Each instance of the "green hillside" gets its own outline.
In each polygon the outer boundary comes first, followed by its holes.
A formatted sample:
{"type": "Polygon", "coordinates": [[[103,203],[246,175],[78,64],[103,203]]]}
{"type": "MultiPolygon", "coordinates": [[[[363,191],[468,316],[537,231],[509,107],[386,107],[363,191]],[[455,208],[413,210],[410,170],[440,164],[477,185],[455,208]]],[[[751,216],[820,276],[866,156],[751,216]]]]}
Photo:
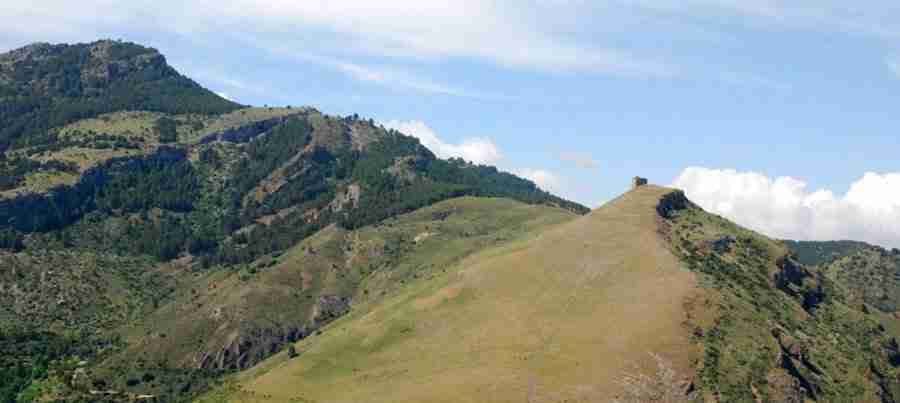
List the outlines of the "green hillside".
{"type": "Polygon", "coordinates": [[[561,221],[588,209],[540,190],[534,183],[505,172],[457,159],[440,160],[416,139],[356,117],[331,117],[311,108],[247,108],[222,99],[172,69],[155,50],[128,43],[101,41],[76,45],[35,44],[0,55],[0,331],[0,402],[41,400],[124,401],[149,393],[158,401],[186,400],[228,371],[247,368],[347,312],[353,304],[384,295],[446,263],[507,240],[525,229],[561,221]],[[404,227],[392,229],[396,217],[412,213],[404,227]]]}
{"type": "Polygon", "coordinates": [[[446,275],[411,283],[390,299],[360,306],[328,326],[323,334],[295,343],[296,358],[283,353],[231,379],[202,401],[264,402],[269,401],[338,402],[391,401],[445,402],[508,401],[553,402],[644,401],[852,401],[873,402],[896,401],[900,392],[896,366],[900,361],[896,342],[879,324],[876,316],[867,313],[824,273],[796,262],[786,246],[700,210],[676,191],[647,185],[628,193],[587,215],[518,243],[486,250],[449,267],[446,275]]]}

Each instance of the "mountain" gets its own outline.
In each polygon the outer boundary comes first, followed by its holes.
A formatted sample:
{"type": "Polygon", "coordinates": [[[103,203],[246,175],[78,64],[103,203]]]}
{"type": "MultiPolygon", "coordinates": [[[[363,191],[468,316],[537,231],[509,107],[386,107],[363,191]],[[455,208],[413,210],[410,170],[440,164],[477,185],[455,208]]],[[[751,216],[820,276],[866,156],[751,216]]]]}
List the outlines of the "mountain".
{"type": "Polygon", "coordinates": [[[594,211],[541,190],[533,183],[492,167],[438,158],[416,139],[357,116],[328,116],[311,107],[253,108],[225,100],[172,69],[157,51],[127,42],[100,41],[74,45],[35,44],[0,55],[0,402],[251,401],[357,402],[374,401],[740,401],[900,401],[900,350],[896,314],[898,253],[852,242],[822,243],[780,242],[739,227],[694,205],[678,190],[643,184],[594,211]]]}
{"type": "Polygon", "coordinates": [[[351,310],[354,303],[389,295],[410,279],[432,274],[436,267],[519,236],[519,232],[584,214],[589,209],[540,190],[534,183],[488,166],[475,165],[460,159],[441,160],[415,139],[356,116],[332,117],[311,108],[250,108],[225,100],[175,71],[157,51],[128,42],[100,41],[74,45],[33,44],[0,56],[0,401],[119,401],[152,394],[159,401],[188,400],[228,371],[244,370],[351,310]]]}
{"type": "Polygon", "coordinates": [[[0,131],[0,149],[39,144],[48,141],[48,130],[81,119],[95,117],[103,113],[127,110],[141,110],[179,114],[217,114],[236,110],[241,106],[216,95],[175,71],[156,50],[129,43],[106,40],[87,44],[66,45],[34,44],[0,55],[0,122],[4,123],[0,131]]]}
{"type": "Polygon", "coordinates": [[[692,204],[681,191],[643,185],[588,214],[509,245],[488,249],[447,267],[446,274],[411,281],[403,291],[382,301],[362,305],[325,327],[321,334],[297,342],[290,351],[274,356],[253,369],[230,378],[202,401],[259,401],[351,402],[610,401],[771,401],[775,402],[836,401],[892,402],[900,397],[897,366],[900,362],[897,341],[861,305],[826,273],[798,262],[785,244],[739,227],[692,204]]]}

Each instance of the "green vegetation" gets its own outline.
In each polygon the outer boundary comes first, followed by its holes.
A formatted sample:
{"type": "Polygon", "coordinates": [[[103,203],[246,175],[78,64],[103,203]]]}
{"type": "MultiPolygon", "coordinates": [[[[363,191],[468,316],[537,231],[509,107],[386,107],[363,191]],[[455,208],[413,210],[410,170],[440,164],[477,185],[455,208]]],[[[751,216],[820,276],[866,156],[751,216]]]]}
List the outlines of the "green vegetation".
{"type": "Polygon", "coordinates": [[[122,401],[150,394],[158,401],[185,400],[211,386],[225,371],[246,368],[349,312],[353,303],[384,298],[404,286],[486,247],[507,242],[522,231],[567,219],[588,209],[538,190],[533,183],[491,168],[438,159],[414,139],[354,117],[334,118],[308,108],[244,108],[220,99],[172,70],[154,50],[123,43],[106,41],[83,45],[34,45],[0,56],[0,281],[0,323],[11,326],[0,338],[3,400],[122,401]],[[453,199],[463,195],[508,197],[528,204],[507,200],[453,199]]]}
{"type": "Polygon", "coordinates": [[[800,263],[806,265],[821,265],[826,264],[864,248],[869,247],[869,245],[863,242],[853,241],[789,241],[784,241],[787,247],[791,249],[800,263]]]}
{"type": "Polygon", "coordinates": [[[892,313],[900,311],[900,254],[897,250],[889,251],[881,248],[869,246],[835,260],[823,268],[829,278],[847,288],[853,296],[865,303],[883,312],[892,313]]]}
{"type": "Polygon", "coordinates": [[[669,235],[673,249],[692,270],[698,273],[707,293],[696,305],[713,307],[712,316],[692,323],[695,341],[702,347],[703,355],[698,369],[697,388],[707,396],[722,401],[802,401],[806,399],[822,401],[896,401],[900,395],[897,364],[898,353],[896,341],[886,333],[876,317],[863,311],[842,288],[820,270],[798,264],[784,245],[743,229],[686,203],[685,207],[671,212],[669,235]]]}
{"type": "Polygon", "coordinates": [[[177,125],[176,121],[170,118],[164,116],[157,119],[154,128],[158,136],[159,142],[164,144],[169,143],[173,143],[178,141],[177,130],[177,125]]]}

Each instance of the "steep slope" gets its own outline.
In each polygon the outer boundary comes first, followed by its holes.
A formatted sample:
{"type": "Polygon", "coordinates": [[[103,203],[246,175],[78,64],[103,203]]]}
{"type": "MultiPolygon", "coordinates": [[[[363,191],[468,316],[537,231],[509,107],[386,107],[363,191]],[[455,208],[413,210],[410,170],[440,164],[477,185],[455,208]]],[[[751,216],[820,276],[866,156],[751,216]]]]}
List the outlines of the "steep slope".
{"type": "Polygon", "coordinates": [[[862,242],[850,241],[787,241],[786,245],[797,255],[798,261],[819,266],[824,275],[845,290],[848,296],[854,303],[867,305],[863,309],[874,312],[893,335],[900,337],[900,249],[889,250],[862,242]]]}
{"type": "Polygon", "coordinates": [[[678,191],[645,185],[576,220],[543,233],[531,241],[481,252],[453,266],[448,275],[411,284],[393,299],[361,307],[327,327],[324,334],[296,343],[297,358],[280,355],[238,376],[209,396],[206,400],[338,402],[391,401],[526,401],[531,402],[658,401],[781,402],[824,401],[896,402],[900,394],[898,345],[878,321],[819,269],[798,264],[786,246],[700,210],[678,191]]]}
{"type": "MultiPolygon", "coordinates": [[[[180,401],[203,389],[224,371],[243,369],[282,349],[289,343],[312,335],[322,326],[360,305],[390,298],[407,283],[441,275],[447,266],[486,248],[504,244],[547,227],[573,219],[578,216],[563,209],[529,205],[505,199],[470,198],[445,201],[387,221],[381,224],[350,231],[331,225],[280,255],[267,257],[247,265],[202,273],[183,266],[179,271],[165,270],[174,279],[166,285],[172,290],[162,298],[139,298],[133,295],[130,301],[144,315],[102,338],[88,341],[113,347],[96,354],[73,343],[54,342],[53,334],[32,333],[32,338],[41,336],[81,355],[74,361],[89,360],[91,365],[78,366],[62,363],[50,366],[49,376],[31,387],[39,391],[62,390],[59,395],[71,399],[98,399],[91,391],[116,391],[109,399],[116,401],[149,394],[159,401],[180,401]],[[152,301],[146,305],[160,305],[156,310],[140,309],[140,301],[152,301]],[[74,375],[78,383],[68,382],[74,375]]],[[[103,305],[106,310],[90,311],[104,316],[125,310],[103,305]]],[[[27,347],[23,336],[15,336],[6,344],[27,347]]],[[[121,288],[109,287],[122,293],[131,291],[127,281],[121,288]]],[[[84,325],[84,321],[72,320],[73,325],[84,325]]],[[[116,269],[105,267],[106,272],[116,273],[116,269]]],[[[53,396],[52,392],[43,392],[42,397],[53,396]]],[[[49,363],[42,361],[36,364],[47,367],[49,363]]],[[[103,287],[94,287],[101,291],[110,291],[103,287]]],[[[43,287],[58,290],[63,287],[43,287]]]]}
{"type": "Polygon", "coordinates": [[[628,194],[582,218],[549,230],[532,240],[478,254],[455,265],[447,275],[415,283],[394,298],[358,309],[331,325],[323,335],[298,343],[299,358],[267,364],[249,375],[234,396],[238,401],[307,401],[323,402],[442,401],[450,402],[510,401],[600,401],[613,397],[618,390],[617,380],[624,371],[653,364],[650,353],[661,353],[679,372],[687,372],[695,356],[688,329],[682,325],[687,316],[682,302],[696,291],[695,275],[682,269],[659,233],[656,206],[669,189],[646,187],[628,194]]]}
{"type": "Polygon", "coordinates": [[[686,266],[698,274],[706,292],[704,299],[690,302],[692,313],[687,325],[693,328],[694,338],[703,351],[702,359],[697,366],[696,386],[706,399],[722,401],[822,401],[895,402],[900,396],[897,343],[872,315],[817,267],[805,267],[798,262],[786,245],[737,226],[723,218],[705,213],[682,197],[679,208],[666,210],[664,230],[672,246],[686,266]]]}
{"type": "Polygon", "coordinates": [[[503,243],[519,232],[574,218],[575,214],[559,209],[531,206],[503,199],[462,198],[439,203],[380,225],[350,231],[334,226],[326,228],[276,257],[268,257],[230,271],[215,272],[142,321],[143,325],[129,332],[141,339],[125,354],[130,360],[139,355],[156,362],[170,361],[170,366],[190,368],[243,369],[256,363],[289,342],[306,337],[322,325],[344,314],[355,304],[382,298],[404,283],[422,277],[432,276],[444,266],[486,247],[503,243]],[[161,341],[159,334],[167,335],[161,341]]]}

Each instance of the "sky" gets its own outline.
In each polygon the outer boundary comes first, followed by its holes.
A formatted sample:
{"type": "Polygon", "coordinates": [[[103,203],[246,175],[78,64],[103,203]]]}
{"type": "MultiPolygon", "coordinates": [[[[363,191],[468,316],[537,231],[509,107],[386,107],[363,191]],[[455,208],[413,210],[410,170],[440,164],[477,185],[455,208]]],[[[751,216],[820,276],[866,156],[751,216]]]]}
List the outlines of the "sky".
{"type": "Polygon", "coordinates": [[[594,208],[627,190],[632,175],[647,176],[652,183],[677,186],[702,207],[774,237],[804,239],[857,239],[900,248],[900,136],[896,133],[900,95],[900,3],[883,0],[840,1],[834,0],[527,0],[513,1],[345,0],[129,1],[97,0],[38,0],[0,3],[0,52],[38,41],[73,43],[105,38],[133,41],[159,49],[173,66],[205,86],[240,103],[258,105],[310,105],[333,115],[357,114],[416,137],[441,157],[458,156],[528,177],[545,189],[594,208]]]}

